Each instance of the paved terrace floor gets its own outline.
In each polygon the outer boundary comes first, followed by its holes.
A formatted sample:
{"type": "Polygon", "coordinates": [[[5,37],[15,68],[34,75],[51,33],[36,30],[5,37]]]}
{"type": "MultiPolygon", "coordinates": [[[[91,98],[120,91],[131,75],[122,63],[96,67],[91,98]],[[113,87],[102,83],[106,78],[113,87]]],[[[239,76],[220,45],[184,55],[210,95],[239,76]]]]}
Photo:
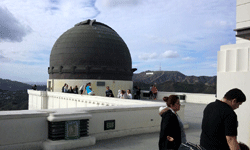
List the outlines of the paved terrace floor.
{"type": "MultiPolygon", "coordinates": [[[[155,132],[157,133],[143,134],[129,136],[117,138],[98,141],[97,141],[95,145],[83,148],[77,149],[78,150],[158,150],[158,148],[159,132],[155,132]]],[[[185,130],[187,138],[187,141],[197,144],[199,144],[200,137],[201,131],[201,127],[202,117],[203,111],[206,105],[204,104],[183,103],[185,104],[185,121],[189,124],[189,128],[185,130]]],[[[164,107],[165,102],[162,102],[164,107]]]]}

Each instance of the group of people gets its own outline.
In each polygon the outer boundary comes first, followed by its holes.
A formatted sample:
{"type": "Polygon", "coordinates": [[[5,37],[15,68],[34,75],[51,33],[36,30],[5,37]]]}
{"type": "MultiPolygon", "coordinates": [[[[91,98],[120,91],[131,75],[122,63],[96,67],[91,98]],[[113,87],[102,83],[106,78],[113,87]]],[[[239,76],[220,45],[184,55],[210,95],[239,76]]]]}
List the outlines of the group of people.
{"type": "MultiPolygon", "coordinates": [[[[65,83],[63,87],[62,88],[62,92],[67,93],[73,93],[78,94],[78,90],[79,92],[81,95],[85,93],[88,95],[95,95],[93,89],[92,91],[91,83],[89,82],[85,84],[87,85],[83,85],[78,89],[78,86],[77,88],[77,84],[73,89],[71,85],[68,89],[68,84],[65,83]]],[[[124,90],[118,90],[118,94],[117,96],[118,98],[127,99],[141,99],[141,90],[139,86],[134,86],[133,88],[133,92],[132,94],[130,89],[124,90]]],[[[150,88],[150,97],[154,98],[156,100],[157,93],[158,91],[155,85],[152,85],[150,88]]],[[[105,90],[106,97],[114,97],[114,95],[112,91],[109,86],[106,86],[106,92],[105,90]]]]}
{"type": "Polygon", "coordinates": [[[129,88],[127,91],[123,90],[118,90],[118,93],[117,98],[126,99],[132,99],[133,98],[131,92],[131,91],[129,88]]]}
{"type": "MultiPolygon", "coordinates": [[[[203,113],[202,126],[202,130],[200,138],[200,148],[208,150],[250,150],[246,145],[242,143],[238,143],[237,138],[237,129],[238,125],[237,116],[234,110],[238,108],[242,103],[246,101],[246,97],[244,93],[239,89],[235,88],[228,91],[224,96],[222,100],[217,100],[207,105],[203,113]]],[[[169,149],[180,150],[188,149],[188,143],[187,145],[186,135],[183,127],[183,123],[177,113],[180,109],[180,101],[177,95],[170,95],[169,97],[165,97],[162,99],[166,102],[167,106],[159,109],[161,117],[162,117],[160,133],[159,141],[158,145],[160,150],[165,150],[169,149]]]]}
{"type": "Polygon", "coordinates": [[[91,87],[91,83],[90,82],[88,83],[84,86],[83,84],[79,89],[77,85],[76,85],[73,89],[71,85],[68,89],[68,84],[65,83],[63,87],[62,88],[62,92],[65,93],[72,93],[79,94],[79,90],[81,95],[82,94],[86,92],[88,95],[93,95],[93,92],[91,87]]]}
{"type": "MultiPolygon", "coordinates": [[[[118,90],[117,98],[126,99],[133,99],[133,96],[130,89],[125,90],[127,91],[123,90],[118,90]]],[[[134,99],[140,99],[141,89],[140,90],[139,86],[134,86],[134,99]]],[[[106,87],[106,91],[105,94],[106,92],[106,97],[114,97],[114,95],[112,91],[109,86],[106,87]]]]}
{"type": "Polygon", "coordinates": [[[73,93],[78,94],[78,89],[77,84],[73,89],[71,85],[68,89],[68,83],[67,85],[66,82],[62,88],[62,92],[65,93],[73,93]]]}

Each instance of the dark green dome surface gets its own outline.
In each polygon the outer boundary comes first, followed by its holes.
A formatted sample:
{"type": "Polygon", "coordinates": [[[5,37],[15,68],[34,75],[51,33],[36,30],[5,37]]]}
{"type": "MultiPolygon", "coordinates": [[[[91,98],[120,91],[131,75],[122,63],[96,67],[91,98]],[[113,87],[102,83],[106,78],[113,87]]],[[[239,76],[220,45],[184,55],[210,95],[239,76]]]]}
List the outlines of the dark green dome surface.
{"type": "Polygon", "coordinates": [[[59,37],[55,43],[51,51],[50,58],[50,67],[48,68],[49,78],[52,79],[96,79],[119,80],[132,80],[133,71],[132,67],[131,56],[128,48],[126,44],[120,36],[111,28],[103,23],[97,22],[94,20],[87,20],[77,24],[72,28],[68,30],[59,37]]]}

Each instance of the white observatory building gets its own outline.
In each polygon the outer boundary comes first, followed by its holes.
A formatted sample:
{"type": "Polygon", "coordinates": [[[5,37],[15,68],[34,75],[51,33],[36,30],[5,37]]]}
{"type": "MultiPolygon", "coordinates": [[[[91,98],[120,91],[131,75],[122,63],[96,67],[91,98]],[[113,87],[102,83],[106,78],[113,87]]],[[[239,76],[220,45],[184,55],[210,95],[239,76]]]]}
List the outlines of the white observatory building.
{"type": "Polygon", "coordinates": [[[240,107],[236,112],[238,116],[238,136],[237,140],[245,143],[250,146],[250,108],[249,110],[250,104],[250,91],[249,93],[250,85],[250,0],[237,0],[236,13],[236,44],[228,45],[223,45],[218,53],[218,58],[217,63],[218,61],[217,72],[217,98],[219,99],[223,98],[224,94],[229,90],[233,88],[238,88],[242,90],[245,94],[247,99],[240,107]]]}

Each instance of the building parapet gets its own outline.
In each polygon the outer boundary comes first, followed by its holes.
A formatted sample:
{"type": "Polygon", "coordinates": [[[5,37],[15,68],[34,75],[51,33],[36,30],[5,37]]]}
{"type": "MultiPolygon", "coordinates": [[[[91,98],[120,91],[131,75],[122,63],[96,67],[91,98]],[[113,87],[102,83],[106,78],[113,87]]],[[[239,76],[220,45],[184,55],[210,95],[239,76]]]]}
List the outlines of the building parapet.
{"type": "MultiPolygon", "coordinates": [[[[18,136],[20,141],[16,140],[13,141],[12,138],[5,138],[4,133],[1,139],[9,142],[7,146],[4,142],[0,147],[0,149],[19,149],[21,144],[24,149],[36,149],[38,148],[46,150],[59,149],[71,149],[94,145],[97,140],[112,138],[130,135],[155,132],[160,132],[160,126],[161,118],[159,115],[159,107],[167,105],[165,103],[157,101],[150,101],[136,100],[112,98],[108,97],[81,95],[65,93],[41,91],[28,90],[29,96],[29,109],[34,109],[27,111],[1,112],[0,122],[5,122],[0,128],[9,132],[8,130],[12,130],[13,136],[18,136]],[[21,132],[27,127],[37,132],[21,132]],[[20,120],[20,114],[29,119],[20,120]],[[37,136],[36,138],[28,139],[24,138],[31,136],[32,137],[37,136]],[[12,114],[12,118],[8,118],[8,114],[12,114]],[[25,116],[25,112],[29,115],[25,116]],[[13,123],[10,125],[6,124],[8,123],[13,123]],[[37,125],[37,122],[42,124],[37,125]]],[[[184,127],[188,127],[188,126],[184,119],[184,113],[185,105],[181,105],[181,108],[178,114],[184,123],[184,127]]]]}
{"type": "MultiPolygon", "coordinates": [[[[50,109],[36,110],[14,111],[4,111],[0,112],[0,125],[1,133],[0,150],[5,149],[30,149],[28,150],[37,149],[52,150],[59,149],[71,149],[94,145],[97,139],[98,140],[124,136],[144,133],[159,132],[160,128],[161,117],[159,115],[159,107],[165,104],[161,102],[152,102],[151,104],[127,105],[104,107],[89,107],[50,109]],[[79,132],[79,137],[77,132],[77,128],[79,132]],[[60,134],[60,137],[56,136],[60,134]]],[[[182,119],[183,118],[185,105],[181,105],[181,109],[178,113],[182,119]]]]}
{"type": "MultiPolygon", "coordinates": [[[[191,103],[204,104],[209,104],[210,102],[214,102],[216,98],[216,95],[214,94],[209,94],[197,93],[193,93],[177,92],[172,92],[158,91],[157,96],[157,100],[161,100],[166,96],[175,95],[179,96],[181,102],[191,103]]],[[[142,99],[149,99],[149,91],[143,90],[140,92],[142,93],[141,96],[142,99]]]]}
{"type": "Polygon", "coordinates": [[[28,90],[29,98],[29,110],[51,109],[64,108],[88,107],[94,107],[111,106],[132,105],[143,105],[152,104],[156,102],[154,102],[144,101],[140,100],[122,99],[110,97],[94,96],[87,95],[73,94],[57,92],[42,91],[28,90]]]}

